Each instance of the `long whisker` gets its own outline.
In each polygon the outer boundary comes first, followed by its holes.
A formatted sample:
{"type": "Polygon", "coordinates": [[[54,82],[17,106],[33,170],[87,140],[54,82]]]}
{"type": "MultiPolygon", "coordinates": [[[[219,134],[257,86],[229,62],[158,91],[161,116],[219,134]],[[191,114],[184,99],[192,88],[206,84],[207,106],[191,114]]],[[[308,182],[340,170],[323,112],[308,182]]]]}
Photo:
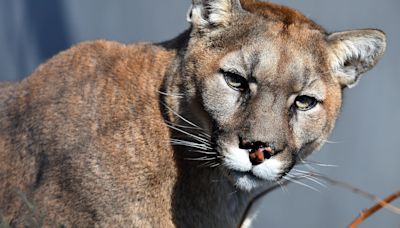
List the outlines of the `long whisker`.
{"type": "Polygon", "coordinates": [[[303,160],[302,163],[307,164],[311,164],[322,167],[338,167],[337,165],[329,164],[322,163],[314,161],[308,160],[303,160]]]}
{"type": "Polygon", "coordinates": [[[309,169],[311,171],[313,171],[318,172],[319,170],[307,163],[303,158],[299,158],[299,159],[301,163],[301,164],[298,165],[303,165],[309,169]]]}
{"type": "Polygon", "coordinates": [[[170,125],[175,126],[181,128],[188,129],[192,129],[199,130],[203,132],[204,132],[204,130],[197,127],[189,126],[181,125],[174,123],[170,121],[168,121],[166,120],[165,122],[170,125]]]}
{"type": "Polygon", "coordinates": [[[221,163],[216,163],[214,164],[209,166],[209,167],[214,168],[219,166],[220,164],[221,163]]]}
{"type": "Polygon", "coordinates": [[[170,141],[172,145],[179,145],[186,146],[198,149],[206,150],[210,150],[213,148],[207,145],[208,144],[197,143],[189,141],[176,139],[171,139],[170,141]]]}
{"type": "Polygon", "coordinates": [[[166,96],[170,96],[174,97],[183,98],[183,95],[185,94],[178,93],[174,94],[163,92],[158,90],[157,92],[162,95],[166,96]]]}
{"type": "Polygon", "coordinates": [[[214,160],[210,160],[212,161],[207,161],[197,167],[210,167],[217,164],[219,165],[219,163],[214,160]]]}
{"type": "Polygon", "coordinates": [[[197,128],[198,129],[203,129],[192,122],[186,119],[171,108],[167,105],[165,103],[161,102],[164,106],[168,109],[179,118],[190,125],[197,128]]]}
{"type": "Polygon", "coordinates": [[[328,188],[325,184],[318,180],[319,179],[312,176],[304,176],[305,178],[321,186],[325,188],[328,188]]]}
{"type": "Polygon", "coordinates": [[[217,159],[213,157],[200,157],[198,158],[184,158],[185,160],[198,161],[214,161],[217,159]]]}
{"type": "Polygon", "coordinates": [[[203,148],[191,145],[188,145],[180,143],[171,143],[171,145],[176,146],[188,147],[187,151],[190,152],[194,153],[198,153],[212,155],[216,155],[218,154],[214,151],[213,151],[203,148]]]}
{"type": "MultiPolygon", "coordinates": [[[[303,177],[308,180],[313,182],[323,187],[327,188],[327,186],[320,181],[319,181],[317,177],[312,175],[309,175],[309,172],[295,169],[293,169],[294,171],[299,173],[301,176],[302,177],[303,177]]],[[[297,174],[295,173],[294,173],[295,175],[297,174]]]]}
{"type": "Polygon", "coordinates": [[[285,183],[281,181],[277,181],[277,182],[282,190],[283,192],[287,193],[288,191],[288,190],[285,184],[283,184],[285,183]]]}
{"type": "Polygon", "coordinates": [[[223,158],[223,156],[219,155],[218,154],[218,153],[214,151],[210,151],[196,150],[189,149],[188,151],[190,152],[197,153],[205,154],[210,155],[216,155],[213,157],[219,158],[223,158]]]}
{"type": "Polygon", "coordinates": [[[291,170],[295,171],[299,173],[302,173],[303,175],[306,174],[310,174],[310,172],[309,171],[305,171],[297,169],[293,169],[291,170]]]}
{"type": "Polygon", "coordinates": [[[211,139],[211,136],[208,134],[202,129],[200,130],[203,131],[199,133],[201,134],[198,134],[206,138],[211,139]]]}
{"type": "Polygon", "coordinates": [[[167,141],[164,142],[167,143],[168,143],[174,146],[181,146],[188,147],[187,151],[193,152],[196,153],[201,153],[206,154],[215,155],[219,154],[217,152],[212,150],[212,148],[207,145],[203,143],[197,143],[189,141],[177,139],[171,139],[167,141]]]}
{"type": "Polygon", "coordinates": [[[171,125],[168,125],[167,123],[168,128],[169,126],[170,128],[185,134],[189,136],[190,136],[197,141],[204,143],[208,145],[209,145],[209,140],[203,138],[195,135],[183,130],[178,128],[171,125]]]}
{"type": "MultiPolygon", "coordinates": [[[[219,156],[217,152],[213,151],[212,152],[213,148],[210,141],[211,139],[211,135],[207,134],[205,130],[182,116],[175,111],[165,103],[161,102],[165,107],[180,119],[186,123],[190,125],[190,126],[181,125],[173,123],[169,121],[166,121],[166,125],[170,128],[191,137],[195,142],[179,139],[171,139],[170,142],[172,145],[185,146],[196,149],[196,150],[189,149],[190,153],[191,152],[207,155],[212,155],[212,157],[207,156],[196,158],[185,158],[185,160],[200,161],[205,161],[201,166],[207,166],[213,168],[217,167],[221,164],[217,161],[224,156],[219,156]],[[200,132],[196,134],[189,132],[183,129],[192,129],[200,131],[200,132]]],[[[159,91],[162,95],[169,95],[165,93],[160,91],[159,91]]]]}
{"type": "Polygon", "coordinates": [[[319,190],[313,187],[302,182],[290,177],[286,176],[283,177],[284,179],[297,184],[305,187],[315,191],[320,192],[319,190]]]}
{"type": "Polygon", "coordinates": [[[330,144],[339,144],[344,142],[339,142],[327,140],[323,140],[323,142],[330,144]]]}

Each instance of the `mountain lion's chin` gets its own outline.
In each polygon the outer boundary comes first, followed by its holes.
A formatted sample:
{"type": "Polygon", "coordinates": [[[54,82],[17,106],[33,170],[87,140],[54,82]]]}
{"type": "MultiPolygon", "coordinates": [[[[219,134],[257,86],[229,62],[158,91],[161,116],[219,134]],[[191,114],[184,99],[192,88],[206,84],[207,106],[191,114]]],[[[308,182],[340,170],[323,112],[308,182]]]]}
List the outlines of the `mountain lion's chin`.
{"type": "Polygon", "coordinates": [[[272,184],[276,181],[277,181],[282,177],[277,177],[277,178],[273,180],[265,179],[259,177],[255,175],[251,172],[244,172],[232,171],[232,170],[228,172],[228,178],[235,187],[243,191],[249,192],[253,190],[258,188],[267,186],[272,184]]]}
{"type": "Polygon", "coordinates": [[[240,190],[249,191],[264,185],[270,184],[277,181],[281,179],[284,173],[288,171],[287,164],[291,163],[283,161],[280,155],[268,157],[263,160],[256,161],[251,159],[251,155],[248,150],[231,147],[227,147],[226,146],[227,150],[223,151],[224,157],[222,160],[223,167],[225,168],[226,174],[229,180],[234,185],[240,190]]]}
{"type": "Polygon", "coordinates": [[[229,178],[232,183],[239,189],[243,191],[247,191],[248,192],[252,190],[260,187],[269,183],[270,183],[270,181],[261,179],[262,178],[257,177],[251,173],[249,172],[243,172],[231,171],[229,175],[230,176],[229,178]]]}
{"type": "Polygon", "coordinates": [[[274,159],[266,161],[262,164],[256,166],[252,166],[250,170],[246,171],[242,171],[234,170],[230,168],[226,167],[226,173],[230,182],[239,189],[243,191],[248,191],[248,192],[261,187],[272,184],[277,181],[278,181],[282,178],[284,169],[281,162],[274,159]]]}

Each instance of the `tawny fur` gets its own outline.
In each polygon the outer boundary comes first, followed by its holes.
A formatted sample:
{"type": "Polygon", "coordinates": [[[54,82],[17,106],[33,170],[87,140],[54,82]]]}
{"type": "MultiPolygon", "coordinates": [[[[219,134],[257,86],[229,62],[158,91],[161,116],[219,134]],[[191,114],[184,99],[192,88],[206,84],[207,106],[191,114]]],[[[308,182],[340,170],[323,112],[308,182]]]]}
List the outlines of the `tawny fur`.
{"type": "MultiPolygon", "coordinates": [[[[179,114],[199,125],[213,137],[215,121],[229,126],[224,131],[236,131],[242,126],[247,129],[246,134],[256,139],[277,138],[288,150],[277,156],[286,165],[287,172],[294,164],[293,151],[301,149],[304,156],[321,146],[332,129],[340,109],[342,88],[359,79],[351,76],[352,69],[338,70],[348,55],[344,47],[335,52],[328,50],[332,43],[339,45],[336,36],[331,43],[326,32],[298,12],[287,7],[251,0],[241,0],[241,10],[235,8],[239,2],[234,0],[194,1],[192,28],[175,39],[161,44],[122,44],[104,40],[81,43],[57,55],[41,66],[29,77],[19,83],[2,83],[0,88],[0,215],[4,223],[16,227],[36,225],[78,227],[235,227],[240,220],[249,198],[259,190],[245,191],[237,188],[227,177],[226,170],[222,168],[199,167],[199,162],[187,160],[186,148],[171,146],[170,139],[181,135],[167,127],[168,123],[184,124],[179,114]],[[255,101],[271,104],[268,117],[263,116],[267,106],[253,105],[247,114],[236,114],[226,123],[219,119],[220,113],[209,111],[210,102],[223,105],[217,90],[199,95],[203,87],[213,87],[212,78],[219,70],[221,58],[236,50],[245,50],[246,45],[254,49],[262,49],[269,44],[280,59],[263,69],[263,83],[278,94],[301,86],[302,75],[294,76],[298,69],[308,66],[311,76],[319,75],[324,98],[323,111],[309,123],[292,123],[280,113],[286,108],[286,100],[274,99],[280,106],[271,103],[272,96],[261,96],[255,101]],[[262,119],[280,132],[251,127],[260,124],[262,119]],[[210,2],[216,7],[208,16],[203,12],[197,15],[210,2]],[[259,40],[263,37],[275,37],[263,43],[259,40]],[[313,134],[304,129],[318,128],[313,134]],[[317,138],[308,143],[304,137],[317,138]]],[[[369,62],[361,62],[360,57],[352,62],[356,72],[362,66],[362,73],[373,66],[384,51],[384,36],[380,31],[358,31],[359,36],[368,35],[381,41],[381,45],[371,42],[364,45],[376,45],[379,50],[368,54],[369,62]]],[[[346,48],[352,47],[351,41],[346,48]]]]}

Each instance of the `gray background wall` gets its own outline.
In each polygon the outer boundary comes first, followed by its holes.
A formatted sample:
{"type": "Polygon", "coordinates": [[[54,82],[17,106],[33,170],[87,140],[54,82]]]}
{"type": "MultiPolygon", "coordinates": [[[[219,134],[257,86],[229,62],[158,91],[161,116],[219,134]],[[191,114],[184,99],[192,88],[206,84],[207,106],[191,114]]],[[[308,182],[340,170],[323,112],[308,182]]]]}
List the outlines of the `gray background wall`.
{"type": "MultiPolygon", "coordinates": [[[[278,0],[274,2],[282,3],[298,9],[330,31],[336,31],[354,28],[375,27],[384,30],[388,36],[388,44],[387,53],[378,66],[367,74],[358,86],[346,92],[344,107],[336,128],[330,140],[337,142],[326,146],[310,159],[339,166],[327,168],[317,167],[320,171],[328,176],[348,182],[383,197],[400,188],[400,136],[398,132],[400,128],[400,1],[396,0],[379,1],[375,0],[278,0]]],[[[185,20],[185,16],[190,0],[121,0],[117,1],[97,0],[43,0],[39,1],[27,0],[0,0],[0,80],[19,80],[30,74],[36,66],[56,53],[80,41],[102,38],[116,40],[123,42],[150,41],[160,41],[174,37],[188,26],[185,20]]],[[[344,227],[364,208],[371,206],[372,202],[346,190],[328,185],[328,189],[311,182],[320,192],[316,192],[306,188],[292,184],[286,191],[279,190],[269,195],[258,204],[260,213],[253,227],[344,227]]],[[[400,216],[383,210],[366,221],[362,227],[400,227],[400,216]]]]}

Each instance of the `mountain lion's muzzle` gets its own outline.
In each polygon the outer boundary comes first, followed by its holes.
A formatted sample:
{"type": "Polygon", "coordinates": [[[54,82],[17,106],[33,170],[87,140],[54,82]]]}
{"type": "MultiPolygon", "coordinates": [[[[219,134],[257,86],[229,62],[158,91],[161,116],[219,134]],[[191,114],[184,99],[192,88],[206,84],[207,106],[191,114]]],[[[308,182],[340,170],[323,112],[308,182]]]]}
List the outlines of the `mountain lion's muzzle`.
{"type": "Polygon", "coordinates": [[[277,150],[274,143],[270,143],[258,141],[251,141],[245,138],[246,139],[244,139],[240,137],[239,140],[239,148],[247,150],[249,153],[249,158],[252,164],[252,165],[256,165],[261,164],[264,160],[268,160],[269,159],[283,150],[277,150]]]}

